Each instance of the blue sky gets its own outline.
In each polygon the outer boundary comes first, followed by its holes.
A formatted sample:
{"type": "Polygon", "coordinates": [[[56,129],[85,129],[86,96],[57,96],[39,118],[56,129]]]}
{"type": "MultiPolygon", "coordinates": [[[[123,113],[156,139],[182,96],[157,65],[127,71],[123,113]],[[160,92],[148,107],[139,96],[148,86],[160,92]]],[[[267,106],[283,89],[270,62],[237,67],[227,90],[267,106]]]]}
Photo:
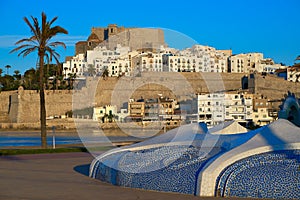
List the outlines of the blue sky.
{"type": "MultiPolygon", "coordinates": [[[[109,24],[116,24],[127,27],[158,27],[179,32],[188,37],[187,41],[195,41],[199,44],[212,46],[218,49],[232,49],[233,53],[262,52],[264,56],[272,58],[278,63],[282,62],[288,65],[292,65],[295,59],[300,53],[300,31],[299,20],[300,0],[254,0],[250,1],[228,0],[220,1],[216,0],[180,1],[161,1],[157,0],[145,1],[110,1],[61,1],[55,0],[49,1],[25,0],[0,0],[0,67],[5,71],[5,65],[11,65],[10,73],[16,70],[24,71],[36,65],[36,54],[24,58],[18,57],[16,53],[12,54],[7,53],[14,48],[14,42],[31,34],[22,17],[34,16],[39,18],[43,10],[51,18],[58,15],[58,21],[54,24],[62,26],[70,32],[67,36],[60,36],[56,39],[67,43],[67,51],[59,47],[58,51],[61,55],[61,62],[68,55],[74,55],[74,44],[78,41],[87,39],[92,27],[105,27],[109,24]]],[[[183,41],[170,41],[174,47],[181,46],[183,41]]]]}

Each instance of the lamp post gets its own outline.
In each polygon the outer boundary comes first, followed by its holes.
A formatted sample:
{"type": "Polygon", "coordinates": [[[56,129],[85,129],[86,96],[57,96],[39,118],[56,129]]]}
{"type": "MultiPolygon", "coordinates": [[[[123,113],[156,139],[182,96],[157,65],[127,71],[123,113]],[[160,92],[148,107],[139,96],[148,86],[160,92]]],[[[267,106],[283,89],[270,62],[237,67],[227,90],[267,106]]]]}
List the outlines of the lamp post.
{"type": "Polygon", "coordinates": [[[55,131],[56,127],[54,126],[52,126],[52,130],[53,134],[52,141],[53,149],[57,148],[56,147],[55,141],[56,143],[55,138],[55,131]]]}

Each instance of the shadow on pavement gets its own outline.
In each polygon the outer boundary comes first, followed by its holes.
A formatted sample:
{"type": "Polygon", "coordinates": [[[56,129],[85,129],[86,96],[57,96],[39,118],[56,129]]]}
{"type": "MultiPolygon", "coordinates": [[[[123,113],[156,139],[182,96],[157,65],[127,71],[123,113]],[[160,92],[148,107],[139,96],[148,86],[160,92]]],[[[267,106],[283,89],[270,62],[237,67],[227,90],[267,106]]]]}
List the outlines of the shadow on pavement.
{"type": "Polygon", "coordinates": [[[75,171],[83,175],[88,176],[89,176],[89,172],[90,164],[86,164],[84,165],[80,165],[73,168],[74,170],[75,171]]]}

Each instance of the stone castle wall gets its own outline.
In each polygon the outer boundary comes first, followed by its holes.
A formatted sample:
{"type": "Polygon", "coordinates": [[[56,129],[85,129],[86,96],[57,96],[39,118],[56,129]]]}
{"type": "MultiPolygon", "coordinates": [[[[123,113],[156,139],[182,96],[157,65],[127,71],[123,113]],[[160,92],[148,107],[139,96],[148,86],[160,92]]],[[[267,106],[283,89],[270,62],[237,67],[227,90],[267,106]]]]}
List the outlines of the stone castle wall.
{"type": "MultiPolygon", "coordinates": [[[[173,73],[163,72],[161,73],[142,73],[142,77],[123,77],[119,78],[113,77],[109,77],[105,79],[88,78],[86,83],[87,87],[81,90],[67,91],[45,91],[47,116],[64,115],[67,111],[95,106],[100,106],[109,105],[113,103],[118,106],[118,109],[131,98],[139,99],[140,98],[157,98],[159,93],[166,97],[175,98],[178,100],[187,100],[191,98],[191,94],[213,92],[219,91],[223,89],[226,91],[238,91],[241,87],[241,79],[246,74],[236,74],[198,73],[173,73]],[[133,87],[138,83],[138,87],[133,87]]],[[[38,91],[20,90],[19,91],[1,92],[0,97],[1,102],[0,109],[1,113],[9,111],[9,115],[11,122],[16,122],[20,123],[29,122],[39,122],[39,95],[38,91]]],[[[293,92],[300,97],[300,84],[288,82],[281,79],[269,76],[254,75],[253,79],[249,78],[249,89],[256,93],[263,94],[269,98],[276,99],[280,99],[289,91],[293,92]],[[251,85],[253,81],[254,85],[251,85]]]]}
{"type": "MultiPolygon", "coordinates": [[[[11,95],[11,102],[10,106],[9,117],[11,122],[23,123],[27,122],[30,123],[34,122],[38,122],[40,117],[40,107],[39,94],[37,91],[29,90],[20,90],[16,93],[11,95]]],[[[72,91],[45,91],[45,95],[46,107],[47,116],[64,115],[68,111],[72,110],[72,91]]]]}
{"type": "Polygon", "coordinates": [[[249,83],[249,87],[250,91],[256,94],[263,94],[270,99],[282,99],[287,92],[289,91],[293,93],[299,98],[300,96],[300,83],[294,82],[290,82],[278,77],[268,75],[264,76],[260,74],[255,74],[251,76],[250,75],[249,83]]]}
{"type": "Polygon", "coordinates": [[[18,93],[15,91],[4,91],[0,92],[0,112],[3,113],[8,113],[9,111],[9,96],[15,93],[18,93]]]}

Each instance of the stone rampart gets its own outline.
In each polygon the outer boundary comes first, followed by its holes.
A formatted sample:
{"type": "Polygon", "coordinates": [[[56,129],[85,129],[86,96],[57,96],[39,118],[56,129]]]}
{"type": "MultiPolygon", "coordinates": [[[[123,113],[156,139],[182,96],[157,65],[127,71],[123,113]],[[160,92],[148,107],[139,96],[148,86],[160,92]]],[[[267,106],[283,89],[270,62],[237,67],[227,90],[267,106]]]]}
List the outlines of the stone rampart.
{"type": "Polygon", "coordinates": [[[296,94],[296,96],[300,96],[300,83],[294,82],[290,82],[278,77],[268,75],[264,76],[260,74],[255,74],[250,76],[249,83],[249,88],[253,93],[258,94],[262,94],[270,99],[282,99],[287,92],[289,91],[296,94]]]}
{"type": "MultiPolygon", "coordinates": [[[[117,99],[126,99],[120,103],[120,106],[128,101],[127,96],[129,92],[133,94],[128,98],[153,98],[158,97],[158,93],[170,98],[175,98],[178,100],[185,100],[192,96],[183,94],[214,92],[224,89],[226,91],[238,91],[241,87],[241,78],[246,74],[231,74],[223,73],[219,74],[213,73],[179,73],[181,78],[174,73],[162,72],[160,73],[142,73],[142,77],[122,77],[118,78],[114,77],[100,78],[88,78],[86,82],[86,86],[81,90],[68,91],[68,90],[45,91],[47,116],[64,115],[67,111],[95,106],[102,106],[112,104],[112,98],[117,99]],[[116,88],[120,85],[120,81],[123,85],[123,92],[119,92],[116,88]],[[140,83],[138,87],[134,86],[138,82],[140,83]],[[209,77],[210,81],[206,81],[207,77],[209,77]],[[181,94],[174,94],[175,91],[181,94]]],[[[11,121],[20,123],[25,122],[39,122],[39,95],[38,91],[20,90],[19,91],[3,92],[0,93],[0,99],[1,101],[0,110],[9,112],[11,121]]],[[[285,93],[289,90],[300,95],[300,90],[299,83],[293,83],[271,76],[267,76],[255,75],[253,80],[254,84],[254,92],[266,95],[269,98],[282,98],[285,93]]],[[[251,84],[249,78],[249,89],[251,84]]]]}

